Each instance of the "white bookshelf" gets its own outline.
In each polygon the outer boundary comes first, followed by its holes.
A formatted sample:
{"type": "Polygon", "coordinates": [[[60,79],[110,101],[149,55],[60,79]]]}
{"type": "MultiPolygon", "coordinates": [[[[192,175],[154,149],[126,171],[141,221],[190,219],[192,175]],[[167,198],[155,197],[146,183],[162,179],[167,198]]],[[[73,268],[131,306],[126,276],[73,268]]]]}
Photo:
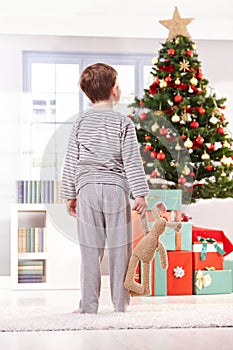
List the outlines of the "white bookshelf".
{"type": "Polygon", "coordinates": [[[69,216],[66,212],[65,204],[13,204],[11,215],[11,288],[14,290],[51,289],[80,289],[80,264],[79,247],[75,240],[71,239],[58,229],[54,221],[50,216],[50,210],[47,208],[56,209],[58,213],[64,213],[64,223],[68,231],[70,227],[76,230],[76,223],[74,218],[69,216]],[[45,227],[45,235],[44,237],[46,250],[42,252],[18,252],[18,229],[23,227],[45,227]],[[18,282],[18,263],[20,260],[29,261],[34,260],[43,261],[43,282],[30,283],[18,282]]]}

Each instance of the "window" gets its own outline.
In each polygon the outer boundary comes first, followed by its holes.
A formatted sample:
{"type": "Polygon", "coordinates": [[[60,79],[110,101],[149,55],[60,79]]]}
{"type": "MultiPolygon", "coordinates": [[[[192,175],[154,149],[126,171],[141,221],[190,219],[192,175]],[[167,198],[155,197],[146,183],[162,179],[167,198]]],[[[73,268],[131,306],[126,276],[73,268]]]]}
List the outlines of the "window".
{"type": "Polygon", "coordinates": [[[22,145],[21,178],[38,180],[40,177],[41,166],[43,169],[43,176],[49,179],[59,179],[63,159],[65,151],[57,139],[57,135],[64,135],[69,136],[72,124],[76,114],[86,109],[90,108],[91,104],[78,87],[78,82],[81,72],[87,65],[97,62],[104,62],[113,66],[118,72],[122,92],[121,103],[127,107],[129,103],[133,102],[135,96],[139,97],[143,95],[144,88],[148,87],[149,81],[149,75],[151,67],[151,56],[147,55],[131,55],[125,54],[105,55],[73,53],[23,52],[23,80],[22,113],[22,145]]]}

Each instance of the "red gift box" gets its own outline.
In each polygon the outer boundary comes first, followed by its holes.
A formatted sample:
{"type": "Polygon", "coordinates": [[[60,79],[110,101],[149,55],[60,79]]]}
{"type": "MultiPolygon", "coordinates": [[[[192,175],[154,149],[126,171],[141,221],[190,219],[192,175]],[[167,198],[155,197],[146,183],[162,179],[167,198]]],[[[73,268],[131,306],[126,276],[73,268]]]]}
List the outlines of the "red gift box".
{"type": "Polygon", "coordinates": [[[206,238],[212,237],[213,238],[217,241],[223,242],[223,248],[225,252],[224,257],[232,252],[233,252],[233,245],[229,239],[226,236],[224,232],[220,230],[216,230],[205,228],[197,227],[193,226],[192,231],[192,239],[193,243],[196,241],[198,241],[198,238],[196,237],[200,236],[206,238]]]}
{"type": "Polygon", "coordinates": [[[192,251],[168,251],[168,259],[167,282],[167,295],[192,295],[193,289],[193,283],[192,260],[192,251]]]}
{"type": "Polygon", "coordinates": [[[222,270],[223,268],[223,260],[224,262],[223,256],[216,252],[207,252],[206,259],[204,260],[200,260],[201,252],[193,252],[193,270],[204,270],[207,268],[214,267],[215,270],[222,270]]]}

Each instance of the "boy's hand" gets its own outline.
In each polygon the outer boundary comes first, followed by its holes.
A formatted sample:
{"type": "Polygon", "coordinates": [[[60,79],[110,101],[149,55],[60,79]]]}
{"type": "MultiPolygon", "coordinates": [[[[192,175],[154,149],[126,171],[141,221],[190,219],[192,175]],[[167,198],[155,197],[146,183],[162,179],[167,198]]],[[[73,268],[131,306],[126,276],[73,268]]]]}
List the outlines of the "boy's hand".
{"type": "Polygon", "coordinates": [[[147,203],[145,197],[136,197],[134,202],[134,206],[133,206],[132,210],[135,210],[139,213],[137,214],[142,214],[142,216],[145,212],[147,207],[147,203]]]}
{"type": "Polygon", "coordinates": [[[76,205],[77,200],[75,199],[68,199],[66,205],[67,207],[67,211],[69,215],[76,217],[77,214],[76,205]]]}

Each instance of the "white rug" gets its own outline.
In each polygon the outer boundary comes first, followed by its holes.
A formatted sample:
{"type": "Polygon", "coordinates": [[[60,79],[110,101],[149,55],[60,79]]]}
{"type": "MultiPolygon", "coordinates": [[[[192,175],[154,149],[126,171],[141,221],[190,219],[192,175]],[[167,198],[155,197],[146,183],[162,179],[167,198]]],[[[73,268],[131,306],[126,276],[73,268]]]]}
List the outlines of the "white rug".
{"type": "Polygon", "coordinates": [[[20,307],[17,311],[13,309],[7,310],[7,307],[0,311],[0,332],[42,331],[63,331],[86,330],[102,330],[139,329],[174,328],[199,328],[222,327],[233,327],[233,305],[228,303],[224,304],[209,304],[166,303],[162,304],[156,304],[132,305],[126,313],[113,313],[111,309],[106,307],[101,309],[97,315],[86,314],[78,315],[62,310],[53,309],[46,310],[46,306],[42,307],[35,307],[31,304],[30,308],[26,307],[20,307]]]}

